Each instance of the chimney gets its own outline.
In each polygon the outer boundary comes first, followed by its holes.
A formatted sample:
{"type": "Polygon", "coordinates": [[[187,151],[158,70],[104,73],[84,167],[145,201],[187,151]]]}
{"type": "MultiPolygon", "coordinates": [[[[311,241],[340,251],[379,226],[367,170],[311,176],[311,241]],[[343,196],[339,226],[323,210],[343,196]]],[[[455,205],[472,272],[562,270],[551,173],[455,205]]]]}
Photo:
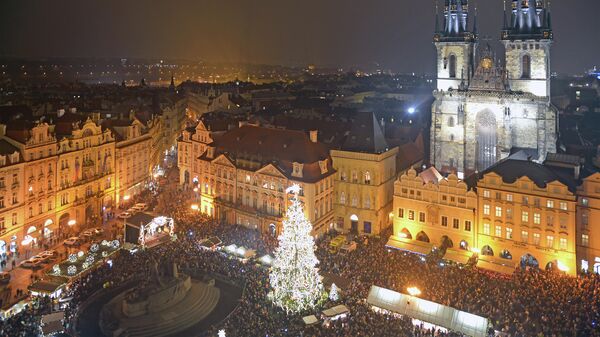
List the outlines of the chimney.
{"type": "Polygon", "coordinates": [[[309,132],[309,137],[311,142],[316,143],[318,142],[318,130],[312,130],[310,131],[309,132]]]}
{"type": "Polygon", "coordinates": [[[580,176],[581,164],[574,166],[574,177],[577,181],[578,180],[580,176]]]}

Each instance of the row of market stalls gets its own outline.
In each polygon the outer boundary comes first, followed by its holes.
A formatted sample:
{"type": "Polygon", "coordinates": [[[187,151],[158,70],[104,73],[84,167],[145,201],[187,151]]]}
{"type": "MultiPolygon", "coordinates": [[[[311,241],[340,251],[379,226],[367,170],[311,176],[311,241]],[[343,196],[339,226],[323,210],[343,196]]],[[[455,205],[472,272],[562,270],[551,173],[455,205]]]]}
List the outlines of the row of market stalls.
{"type": "Polygon", "coordinates": [[[422,322],[447,330],[458,332],[467,336],[478,337],[484,337],[488,336],[488,329],[491,325],[489,319],[437,303],[377,286],[372,286],[366,301],[377,311],[382,311],[412,318],[415,324],[422,322]]]}
{"type": "Polygon", "coordinates": [[[138,212],[125,220],[124,229],[124,245],[129,249],[138,247],[147,248],[151,248],[172,240],[176,238],[174,228],[175,224],[173,218],[162,216],[158,216],[144,212],[138,212]]]}

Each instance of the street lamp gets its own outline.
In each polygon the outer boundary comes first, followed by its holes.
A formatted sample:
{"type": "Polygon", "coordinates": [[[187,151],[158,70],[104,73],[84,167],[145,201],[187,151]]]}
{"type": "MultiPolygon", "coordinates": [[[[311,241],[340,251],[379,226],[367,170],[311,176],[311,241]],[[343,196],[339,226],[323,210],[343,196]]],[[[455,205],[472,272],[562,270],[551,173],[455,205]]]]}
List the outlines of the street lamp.
{"type": "Polygon", "coordinates": [[[413,107],[409,107],[407,111],[410,115],[411,114],[415,113],[416,109],[413,107]]]}
{"type": "Polygon", "coordinates": [[[192,210],[197,211],[199,208],[197,204],[192,204],[191,207],[192,210]]]}
{"type": "Polygon", "coordinates": [[[412,286],[414,287],[408,287],[407,290],[410,295],[414,297],[417,296],[419,296],[421,293],[420,289],[417,289],[419,288],[412,286]]]}

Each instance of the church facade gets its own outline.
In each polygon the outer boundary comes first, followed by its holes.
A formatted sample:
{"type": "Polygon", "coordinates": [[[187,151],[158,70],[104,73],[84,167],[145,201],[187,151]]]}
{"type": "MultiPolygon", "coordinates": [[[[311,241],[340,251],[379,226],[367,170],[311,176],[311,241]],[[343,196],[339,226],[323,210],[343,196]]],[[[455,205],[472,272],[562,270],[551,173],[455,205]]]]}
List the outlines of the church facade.
{"type": "Polygon", "coordinates": [[[543,161],[547,153],[556,153],[557,127],[557,111],[550,103],[550,50],[553,38],[549,10],[543,0],[512,0],[512,8],[504,13],[504,26],[501,32],[501,40],[505,49],[503,62],[499,61],[489,45],[479,43],[476,21],[470,26],[468,0],[445,0],[443,27],[436,21],[436,31],[434,35],[434,42],[437,52],[437,87],[434,93],[435,100],[432,106],[432,121],[430,163],[443,172],[455,172],[461,177],[487,168],[516,150],[525,150],[535,160],[543,161]]]}

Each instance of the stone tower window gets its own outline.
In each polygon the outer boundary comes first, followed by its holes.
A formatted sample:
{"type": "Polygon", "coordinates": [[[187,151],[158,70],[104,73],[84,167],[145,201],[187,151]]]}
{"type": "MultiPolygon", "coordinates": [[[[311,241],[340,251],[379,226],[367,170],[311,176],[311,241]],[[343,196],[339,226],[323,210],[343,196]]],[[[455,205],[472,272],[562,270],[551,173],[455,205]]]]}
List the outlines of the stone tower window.
{"type": "Polygon", "coordinates": [[[453,117],[449,117],[448,121],[448,125],[449,127],[453,127],[455,126],[455,122],[453,117]]]}
{"type": "Polygon", "coordinates": [[[531,57],[528,55],[524,55],[522,58],[522,74],[521,78],[527,79],[531,78],[531,57]]]}
{"type": "Polygon", "coordinates": [[[449,56],[449,77],[452,78],[456,78],[456,56],[453,54],[449,56]]]}

